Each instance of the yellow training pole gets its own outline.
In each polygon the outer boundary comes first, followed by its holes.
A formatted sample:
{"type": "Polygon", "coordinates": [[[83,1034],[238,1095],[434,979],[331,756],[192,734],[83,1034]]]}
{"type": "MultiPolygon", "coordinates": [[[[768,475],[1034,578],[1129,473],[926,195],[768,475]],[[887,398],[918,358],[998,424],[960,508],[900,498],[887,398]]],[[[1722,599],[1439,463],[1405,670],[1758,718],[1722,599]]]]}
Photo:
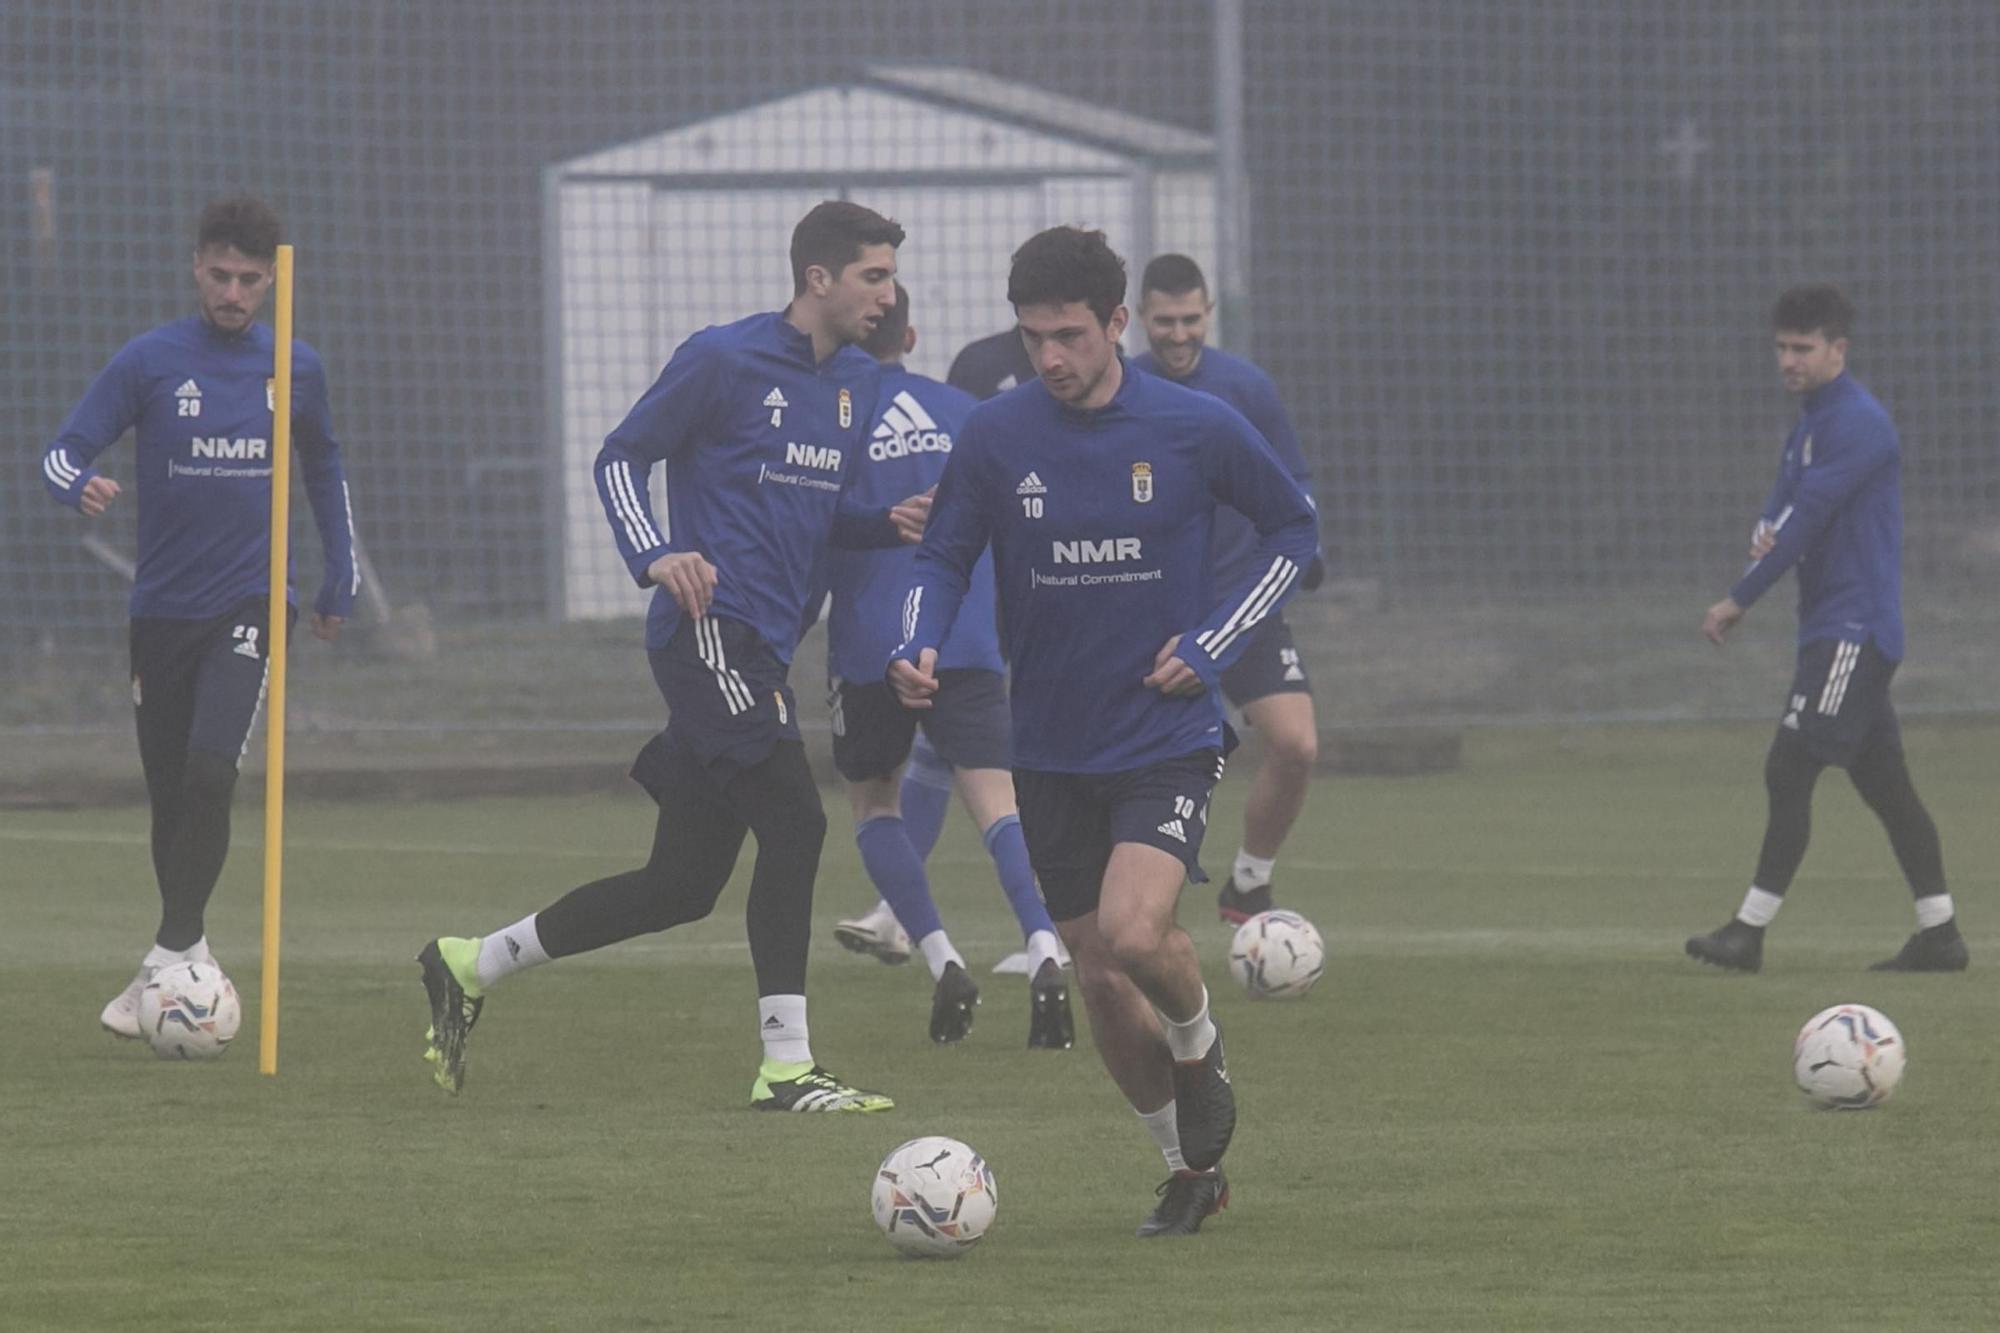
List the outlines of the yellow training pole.
{"type": "Polygon", "coordinates": [[[288,611],[289,483],[292,401],[293,293],[293,247],[281,244],[277,249],[275,271],[275,350],[271,400],[273,414],[269,618],[266,644],[268,691],[262,950],[259,1071],[274,1076],[277,1068],[281,902],[282,892],[284,759],[288,611]]]}

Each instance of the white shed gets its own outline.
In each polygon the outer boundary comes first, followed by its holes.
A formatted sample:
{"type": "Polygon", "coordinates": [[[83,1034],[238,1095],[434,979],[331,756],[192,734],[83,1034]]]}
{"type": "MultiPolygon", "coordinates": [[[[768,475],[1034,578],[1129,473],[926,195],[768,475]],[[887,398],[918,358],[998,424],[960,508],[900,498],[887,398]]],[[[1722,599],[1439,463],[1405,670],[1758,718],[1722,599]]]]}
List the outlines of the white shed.
{"type": "MultiPolygon", "coordinates": [[[[823,198],[852,198],[900,221],[909,232],[898,258],[919,339],[910,368],[942,378],[958,348],[1013,322],[1004,289],[1011,252],[1046,226],[1071,223],[1103,228],[1134,272],[1156,251],[1182,250],[1215,273],[1217,232],[1214,142],[1208,136],[1109,110],[966,68],[880,65],[849,83],[809,90],[562,162],[544,172],[551,527],[560,540],[552,602],[564,619],[637,614],[646,602],[617,559],[593,488],[590,465],[604,437],[648,386],[676,344],[700,328],[785,305],[790,293],[788,238],[797,219],[823,198]]],[[[655,470],[654,502],[664,524],[660,471],[655,470]]]]}

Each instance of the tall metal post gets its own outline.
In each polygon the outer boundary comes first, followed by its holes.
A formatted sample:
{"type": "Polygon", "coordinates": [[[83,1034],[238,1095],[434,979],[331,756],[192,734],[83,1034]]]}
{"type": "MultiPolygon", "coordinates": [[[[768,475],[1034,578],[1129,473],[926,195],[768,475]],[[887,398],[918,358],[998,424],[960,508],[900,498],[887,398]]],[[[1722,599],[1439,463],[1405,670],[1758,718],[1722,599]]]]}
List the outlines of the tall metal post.
{"type": "Polygon", "coordinates": [[[1218,257],[1217,292],[1223,334],[1239,355],[1255,357],[1255,327],[1251,288],[1249,187],[1245,151],[1243,0],[1213,0],[1214,113],[1217,160],[1216,195],[1218,257]]]}

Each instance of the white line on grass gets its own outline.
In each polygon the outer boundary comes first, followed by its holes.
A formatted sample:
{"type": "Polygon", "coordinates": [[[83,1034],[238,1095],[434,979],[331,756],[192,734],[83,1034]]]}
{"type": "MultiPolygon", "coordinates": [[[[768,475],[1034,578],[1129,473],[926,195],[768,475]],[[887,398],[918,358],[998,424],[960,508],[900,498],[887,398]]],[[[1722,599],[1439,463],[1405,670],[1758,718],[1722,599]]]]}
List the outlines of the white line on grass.
{"type": "MultiPolygon", "coordinates": [[[[1371,876],[1410,875],[1459,876],[1476,873],[1485,876],[1570,881],[1603,880],[1713,882],[1717,877],[1713,871],[1687,867],[1615,867],[1596,865],[1510,865],[1491,862],[1452,865],[1442,863],[1285,860],[1286,869],[1323,874],[1371,876]]],[[[507,845],[293,838],[287,842],[290,850],[321,853],[520,857],[605,860],[618,858],[615,852],[544,845],[525,847],[507,845]]],[[[102,831],[0,829],[0,843],[11,842],[117,846],[147,846],[150,840],[143,834],[102,831]]],[[[1817,870],[1811,874],[1815,880],[1874,884],[1886,878],[1881,872],[1817,870]]],[[[982,869],[991,867],[985,858],[933,856],[928,863],[934,867],[982,869]]],[[[2000,883],[2000,872],[1986,873],[1955,869],[1954,883],[2000,883]]],[[[237,838],[240,845],[260,846],[261,837],[253,834],[237,838]]]]}
{"type": "MultiPolygon", "coordinates": [[[[615,855],[606,851],[544,846],[525,847],[482,844],[363,842],[292,837],[286,843],[288,850],[318,852],[477,856],[575,858],[603,859],[615,855]]],[[[73,845],[148,846],[148,835],[97,831],[0,829],[0,842],[36,842],[73,845]]],[[[239,846],[261,846],[261,835],[239,835],[235,840],[239,846]]]]}

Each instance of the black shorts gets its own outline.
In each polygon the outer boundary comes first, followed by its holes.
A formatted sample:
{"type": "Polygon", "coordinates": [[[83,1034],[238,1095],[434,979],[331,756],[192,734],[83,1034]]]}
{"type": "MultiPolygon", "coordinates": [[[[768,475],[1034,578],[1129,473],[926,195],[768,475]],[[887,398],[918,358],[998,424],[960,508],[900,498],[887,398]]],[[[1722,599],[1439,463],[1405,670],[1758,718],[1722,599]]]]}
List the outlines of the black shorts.
{"type": "Polygon", "coordinates": [[[1888,691],[1898,664],[1885,658],[1872,642],[1821,640],[1805,644],[1798,652],[1796,671],[1780,722],[1780,730],[1796,731],[1813,757],[1828,765],[1844,767],[1852,762],[1877,729],[1898,727],[1888,691]]]}
{"type": "Polygon", "coordinates": [[[268,601],[261,596],[246,600],[226,614],[205,620],[139,617],[130,621],[130,651],[133,699],[143,761],[150,768],[162,763],[176,766],[190,752],[201,751],[238,763],[245,749],[265,691],[268,647],[268,601]]]}
{"type": "Polygon", "coordinates": [[[670,713],[667,730],[722,782],[736,771],[757,766],[784,740],[800,741],[796,700],[787,683],[787,669],[752,626],[732,619],[705,616],[698,619],[685,617],[665,649],[648,650],[649,665],[670,713]]]}
{"type": "Polygon", "coordinates": [[[1224,762],[1221,751],[1204,750],[1134,770],[1105,774],[1015,770],[1014,779],[1023,833],[1048,911],[1055,922],[1072,920],[1096,910],[1106,869],[1115,844],[1133,842],[1159,848],[1182,860],[1191,882],[1206,882],[1198,862],[1212,788],[1221,778],[1224,762]]]}
{"type": "Polygon", "coordinates": [[[1223,695],[1239,709],[1271,695],[1290,693],[1311,694],[1311,685],[1297,649],[1290,626],[1281,615],[1269,619],[1255,630],[1244,653],[1219,677],[1223,695]]]}
{"type": "Polygon", "coordinates": [[[940,757],[957,769],[1007,769],[1011,762],[1011,718],[1002,674],[980,669],[950,669],[938,672],[939,689],[929,710],[905,708],[887,683],[834,680],[829,700],[832,717],[833,751],[836,768],[848,781],[861,781],[888,776],[907,760],[919,725],[940,757]]]}

